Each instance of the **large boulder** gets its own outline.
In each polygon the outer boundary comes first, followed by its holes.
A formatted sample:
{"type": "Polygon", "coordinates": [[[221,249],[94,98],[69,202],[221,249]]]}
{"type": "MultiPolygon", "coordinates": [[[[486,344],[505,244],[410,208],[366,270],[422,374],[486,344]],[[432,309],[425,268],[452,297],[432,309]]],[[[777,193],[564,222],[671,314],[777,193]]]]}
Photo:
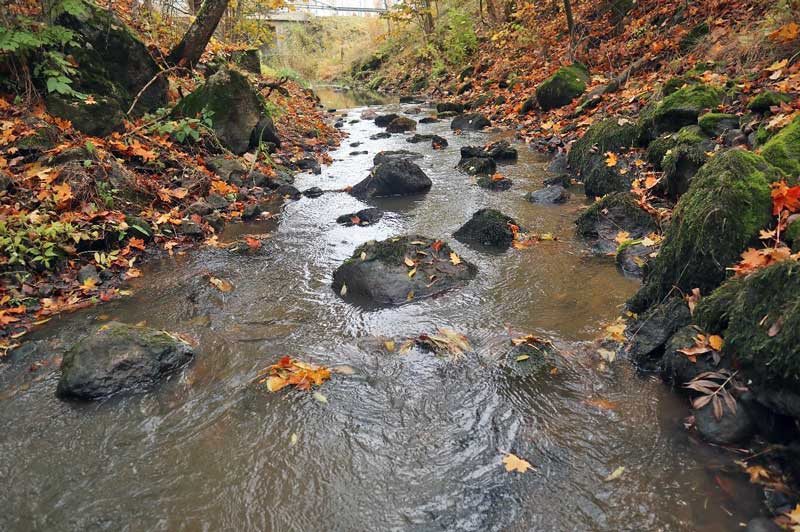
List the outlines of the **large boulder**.
{"type": "Polygon", "coordinates": [[[570,167],[579,174],[585,185],[586,196],[603,196],[610,193],[628,190],[630,186],[631,172],[622,173],[617,165],[608,166],[606,152],[620,152],[623,148],[635,146],[640,132],[638,126],[630,120],[623,118],[611,118],[596,123],[589,127],[584,136],[573,144],[567,156],[567,161],[570,167]]]}
{"type": "Polygon", "coordinates": [[[783,103],[789,103],[792,99],[788,95],[767,90],[757,94],[749,102],[747,108],[751,111],[762,114],[770,112],[771,108],[778,107],[783,103]]]}
{"type": "Polygon", "coordinates": [[[696,124],[699,116],[706,110],[715,108],[722,102],[723,92],[718,88],[708,85],[698,83],[684,86],[662,99],[647,106],[640,115],[640,125],[642,133],[640,140],[646,142],[664,133],[677,131],[686,126],[696,124]]]}
{"type": "Polygon", "coordinates": [[[395,113],[388,113],[390,114],[380,115],[375,117],[374,121],[377,127],[386,127],[392,122],[401,116],[395,113]]]}
{"type": "Polygon", "coordinates": [[[430,178],[414,163],[404,159],[390,159],[372,169],[368,177],[354,186],[349,192],[354,196],[360,198],[419,195],[426,192],[433,186],[430,178]]]}
{"type": "Polygon", "coordinates": [[[585,92],[589,77],[588,69],[582,64],[576,63],[571,66],[560,67],[553,75],[542,82],[536,89],[536,99],[541,109],[546,111],[567,105],[579,96],[585,92]]]}
{"type": "Polygon", "coordinates": [[[451,121],[451,130],[474,131],[478,131],[488,127],[492,124],[487,117],[480,113],[472,113],[468,114],[464,114],[457,116],[451,121]]]}
{"type": "Polygon", "coordinates": [[[392,306],[432,296],[454,288],[463,286],[476,276],[478,268],[463,259],[453,260],[457,257],[447,244],[437,240],[414,235],[394,238],[378,242],[372,241],[358,247],[351,257],[335,270],[333,277],[333,289],[344,297],[382,306],[392,306]]]}
{"type": "Polygon", "coordinates": [[[466,107],[463,104],[450,102],[444,102],[436,104],[436,109],[437,113],[444,113],[448,112],[463,113],[466,107]]]}
{"type": "Polygon", "coordinates": [[[111,10],[101,8],[90,2],[80,0],[68,11],[61,11],[54,22],[73,31],[79,36],[74,41],[79,43],[67,46],[65,51],[77,62],[77,72],[72,78],[72,88],[79,92],[93,96],[98,105],[92,106],[65,96],[47,99],[46,104],[50,113],[73,122],[75,127],[89,134],[97,134],[121,129],[124,114],[139,95],[132,113],[137,116],[164,106],[167,100],[168,83],[165,76],[156,76],[160,69],[146,47],[111,10]]]}
{"type": "Polygon", "coordinates": [[[190,361],[193,356],[193,350],[188,344],[165,332],[152,329],[137,327],[117,322],[110,322],[101,326],[77,343],[65,354],[61,366],[61,375],[56,392],[61,398],[97,399],[125,391],[135,391],[150,387],[190,361]]]}
{"type": "Polygon", "coordinates": [[[699,116],[698,121],[699,128],[707,135],[713,137],[719,137],[728,131],[738,129],[740,125],[739,117],[733,114],[728,113],[710,112],[699,116]]]}
{"type": "Polygon", "coordinates": [[[475,212],[470,220],[469,220],[453,234],[454,238],[465,243],[501,249],[505,250],[512,245],[515,237],[515,232],[512,226],[519,227],[514,219],[496,210],[487,208],[475,212]]]}
{"type": "Polygon", "coordinates": [[[708,293],[719,285],[726,277],[726,268],[736,262],[743,251],[758,240],[759,231],[770,223],[772,203],[769,184],[778,179],[778,172],[761,157],[749,152],[734,149],[713,157],[695,176],[687,193],[682,196],[676,207],[660,251],[645,277],[644,285],[629,303],[634,312],[640,312],[675,291],[689,293],[696,287],[703,293],[708,293]]]}
{"type": "Polygon", "coordinates": [[[182,117],[197,117],[204,113],[209,114],[213,130],[221,142],[234,153],[241,154],[254,146],[254,133],[259,125],[262,125],[259,135],[270,128],[265,115],[262,99],[244,75],[234,69],[222,68],[192,93],[180,100],[173,111],[173,116],[182,117]]]}
{"type": "Polygon", "coordinates": [[[246,71],[257,75],[261,75],[261,62],[260,53],[257,48],[248,49],[235,51],[231,53],[231,60],[242,69],[246,71]]]}
{"type": "Polygon", "coordinates": [[[621,230],[628,233],[628,238],[632,240],[640,239],[654,231],[657,227],[653,217],[639,206],[634,196],[627,191],[608,195],[596,202],[580,215],[576,222],[578,235],[590,241],[597,252],[602,253],[614,252],[618,248],[617,236],[621,230]]]}
{"type": "Polygon", "coordinates": [[[785,127],[764,144],[761,153],[768,162],[777,167],[788,177],[796,180],[800,174],[800,117],[796,117],[789,125],[785,127]]]}

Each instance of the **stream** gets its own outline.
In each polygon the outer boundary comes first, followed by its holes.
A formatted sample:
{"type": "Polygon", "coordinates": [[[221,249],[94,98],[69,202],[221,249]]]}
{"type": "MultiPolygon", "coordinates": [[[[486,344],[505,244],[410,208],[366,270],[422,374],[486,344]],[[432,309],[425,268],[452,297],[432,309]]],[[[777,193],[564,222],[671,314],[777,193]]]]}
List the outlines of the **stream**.
{"type": "MultiPolygon", "coordinates": [[[[535,205],[523,200],[524,193],[542,187],[546,159],[521,144],[519,162],[498,168],[515,182],[508,192],[490,192],[473,185],[474,179],[455,170],[460,146],[513,138],[513,133],[451,133],[448,120],[418,126],[417,132],[443,135],[451,146],[435,152],[428,143],[408,144],[405,135],[370,141],[379,130],[370,119],[351,124],[365,108],[362,101],[340,95],[324,105],[348,108],[344,128],[349,135],[320,175],[298,174],[296,187],[332,190],[355,184],[368,174],[374,155],[381,150],[408,149],[425,155],[418,163],[434,183],[424,197],[375,201],[386,213],[381,221],[369,227],[342,227],[335,218],[368,206],[340,191],[286,203],[277,219],[232,226],[220,238],[228,241],[246,233],[271,233],[262,253],[247,257],[208,245],[146,265],[143,277],[130,281],[132,296],[52,320],[0,367],[0,530],[102,530],[427,531],[432,530],[729,531],[759,513],[759,496],[724,453],[695,440],[683,427],[687,403],[655,377],[639,375],[624,358],[609,364],[596,357],[591,346],[639,284],[619,273],[611,257],[595,257],[574,234],[574,221],[587,200],[579,189],[563,206],[535,205]],[[65,402],[56,398],[57,358],[77,336],[109,318],[174,331],[196,341],[197,359],[186,369],[151,392],[92,403],[65,402]],[[365,309],[347,303],[330,288],[333,270],[365,241],[415,233],[444,239],[480,270],[477,278],[462,289],[395,308],[365,309]],[[471,249],[450,236],[478,209],[491,206],[515,218],[529,232],[554,234],[558,239],[499,254],[471,249]],[[328,402],[292,389],[272,394],[252,383],[258,372],[285,354],[326,366],[349,365],[353,375],[336,374],[319,389],[328,402]],[[525,378],[507,374],[497,364],[515,337],[529,334],[551,339],[564,355],[558,373],[525,378]],[[415,350],[388,354],[383,341],[432,333],[443,326],[466,334],[475,350],[458,361],[415,350]],[[510,451],[533,464],[526,473],[506,472],[500,459],[510,451]],[[234,285],[232,292],[221,292],[208,283],[207,272],[234,285]],[[616,480],[604,480],[621,466],[625,470],[616,480]]],[[[431,112],[415,105],[387,104],[374,109],[408,114],[417,121],[431,112]]]]}

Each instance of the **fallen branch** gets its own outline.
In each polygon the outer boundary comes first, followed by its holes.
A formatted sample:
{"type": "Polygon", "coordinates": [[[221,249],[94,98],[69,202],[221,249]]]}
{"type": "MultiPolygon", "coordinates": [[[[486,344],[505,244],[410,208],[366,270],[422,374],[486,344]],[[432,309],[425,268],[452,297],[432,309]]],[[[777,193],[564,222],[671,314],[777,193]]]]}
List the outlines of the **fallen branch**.
{"type": "Polygon", "coordinates": [[[179,66],[174,66],[160,71],[148,81],[136,95],[126,114],[130,115],[141,97],[146,90],[162,75],[171,71],[181,69],[189,71],[189,70],[179,66]]]}

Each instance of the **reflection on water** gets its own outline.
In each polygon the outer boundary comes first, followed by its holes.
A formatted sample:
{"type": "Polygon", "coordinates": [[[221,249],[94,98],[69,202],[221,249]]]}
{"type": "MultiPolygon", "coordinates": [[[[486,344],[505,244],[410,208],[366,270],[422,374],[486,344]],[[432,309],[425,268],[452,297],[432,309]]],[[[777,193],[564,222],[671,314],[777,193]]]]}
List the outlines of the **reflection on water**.
{"type": "Polygon", "coordinates": [[[346,109],[364,106],[382,105],[391,102],[392,98],[375,92],[361,89],[348,89],[337,86],[329,85],[314,85],[314,91],[319,97],[322,104],[325,108],[346,109]]]}
{"type": "MultiPolygon", "coordinates": [[[[452,135],[446,122],[419,126],[419,132],[446,135],[451,147],[438,153],[425,144],[409,145],[402,134],[371,142],[376,126],[366,120],[345,126],[350,135],[321,175],[299,175],[298,188],[340,189],[364,179],[378,150],[406,148],[425,154],[419,163],[435,184],[424,197],[375,202],[388,213],[374,226],[343,228],[334,218],[367,207],[362,201],[338,192],[286,204],[280,221],[232,227],[230,232],[274,233],[262,255],[240,256],[209,246],[149,265],[145,276],[132,282],[133,297],[61,318],[0,367],[0,494],[2,530],[475,530],[682,530],[720,531],[733,529],[753,514],[756,501],[747,484],[724,476],[727,458],[691,440],[681,428],[686,406],[659,382],[636,375],[624,360],[605,366],[593,356],[590,342],[638,285],[618,272],[610,259],[591,257],[574,235],[574,219],[585,202],[579,190],[565,206],[532,205],[523,199],[525,192],[542,186],[544,162],[522,145],[519,163],[499,168],[516,183],[508,193],[486,192],[456,170],[459,146],[487,142],[489,134],[452,135]],[[56,357],[78,334],[108,318],[175,331],[197,342],[198,359],[180,375],[151,393],[90,404],[65,403],[55,399],[56,357]],[[329,288],[333,270],[362,242],[413,232],[448,239],[460,255],[477,265],[481,273],[466,288],[397,308],[366,310],[348,305],[329,288]],[[551,232],[559,238],[528,249],[490,255],[454,241],[449,236],[480,207],[502,209],[530,232],[551,232]],[[287,354],[330,366],[348,364],[355,375],[336,375],[322,388],[327,404],[298,391],[269,394],[250,384],[257,371],[287,354]],[[551,338],[563,352],[558,373],[521,377],[504,372],[497,361],[509,350],[510,339],[527,333],[551,338]],[[468,334],[476,352],[454,362],[416,351],[403,355],[384,351],[383,339],[413,336],[445,326],[468,334]],[[525,475],[505,472],[500,459],[512,451],[535,466],[525,475]],[[230,281],[236,289],[224,294],[209,285],[204,272],[230,281]],[[626,471],[616,482],[602,480],[620,466],[626,471]],[[368,155],[349,155],[356,140],[368,155]],[[29,369],[35,360],[48,363],[36,372],[29,369]]],[[[411,106],[391,105],[385,109],[424,117],[411,106]]],[[[361,108],[346,114],[357,120],[361,108]]]]}

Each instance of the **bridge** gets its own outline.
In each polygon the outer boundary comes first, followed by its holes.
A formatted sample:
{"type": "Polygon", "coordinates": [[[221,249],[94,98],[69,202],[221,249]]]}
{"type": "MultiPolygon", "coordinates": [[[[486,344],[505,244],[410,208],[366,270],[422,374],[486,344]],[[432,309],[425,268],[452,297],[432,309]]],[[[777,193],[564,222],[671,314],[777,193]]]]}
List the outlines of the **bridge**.
{"type": "Polygon", "coordinates": [[[292,4],[295,11],[301,11],[312,12],[316,15],[320,15],[322,11],[332,15],[362,14],[360,15],[379,14],[387,13],[389,7],[400,0],[295,0],[292,4]]]}

